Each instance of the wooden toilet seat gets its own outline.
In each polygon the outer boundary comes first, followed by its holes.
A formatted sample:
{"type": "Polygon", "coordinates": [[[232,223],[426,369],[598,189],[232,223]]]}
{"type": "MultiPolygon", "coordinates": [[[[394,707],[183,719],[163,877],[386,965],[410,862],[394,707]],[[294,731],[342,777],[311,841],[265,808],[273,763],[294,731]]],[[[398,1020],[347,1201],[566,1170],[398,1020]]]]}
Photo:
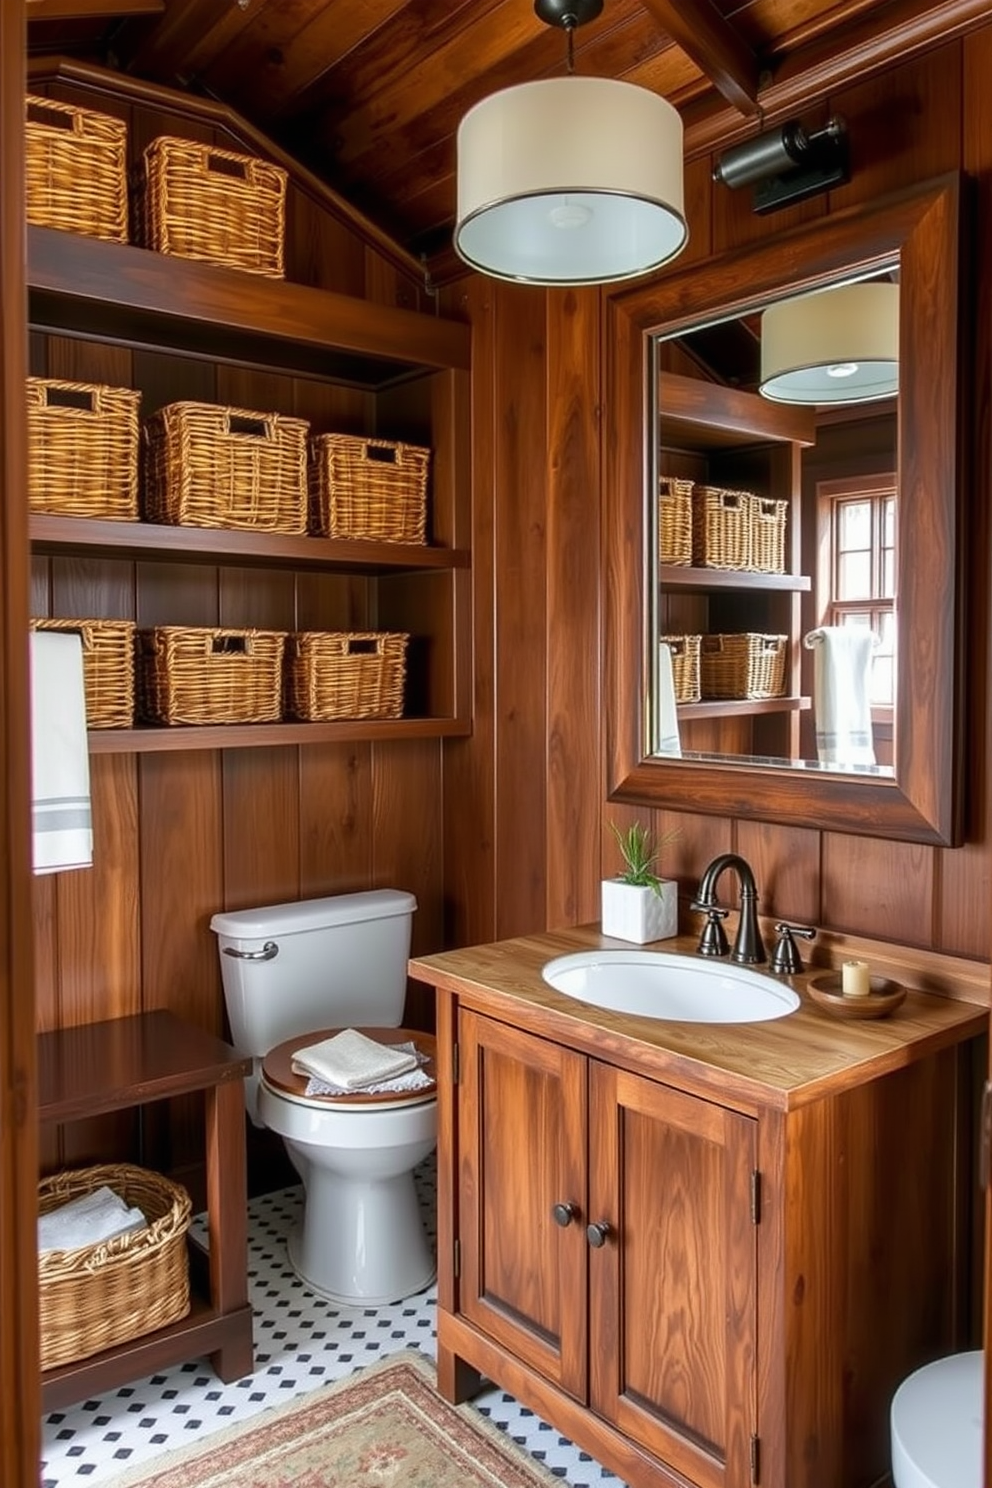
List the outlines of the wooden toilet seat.
{"type": "Polygon", "coordinates": [[[332,1096],[306,1095],[308,1079],[292,1070],[292,1060],[297,1050],[330,1038],[342,1030],[337,1027],[295,1036],[276,1046],[265,1056],[262,1066],[263,1078],[269,1086],[299,1100],[305,1099],[355,1107],[422,1102],[436,1095],[436,1041],[433,1035],[418,1029],[399,1028],[361,1027],[358,1031],[377,1042],[387,1045],[412,1042],[419,1053],[426,1056],[426,1063],[420,1066],[432,1083],[408,1091],[394,1090],[375,1093],[363,1091],[336,1093],[332,1096]]]}

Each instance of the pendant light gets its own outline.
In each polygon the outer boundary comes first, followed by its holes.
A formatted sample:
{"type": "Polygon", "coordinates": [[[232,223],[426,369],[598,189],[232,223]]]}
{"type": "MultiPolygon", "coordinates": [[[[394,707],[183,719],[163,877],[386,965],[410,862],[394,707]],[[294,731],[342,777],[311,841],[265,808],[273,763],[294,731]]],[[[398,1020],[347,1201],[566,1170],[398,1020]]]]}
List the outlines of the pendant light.
{"type": "Polygon", "coordinates": [[[837,405],[874,401],[894,396],[898,390],[899,285],[886,281],[866,281],[838,286],[780,302],[766,309],[761,318],[761,394],[775,402],[807,405],[837,405]]]}
{"type": "Polygon", "coordinates": [[[568,76],[509,87],[477,103],[462,119],[457,138],[457,220],[453,245],[466,263],[491,277],[546,286],[595,284],[627,279],[656,269],[682,251],[688,237],[683,208],[682,120],[664,98],[643,88],[616,80],[573,76],[573,31],[600,13],[603,0],[536,0],[534,10],[543,22],[564,28],[568,39],[568,76]]]}

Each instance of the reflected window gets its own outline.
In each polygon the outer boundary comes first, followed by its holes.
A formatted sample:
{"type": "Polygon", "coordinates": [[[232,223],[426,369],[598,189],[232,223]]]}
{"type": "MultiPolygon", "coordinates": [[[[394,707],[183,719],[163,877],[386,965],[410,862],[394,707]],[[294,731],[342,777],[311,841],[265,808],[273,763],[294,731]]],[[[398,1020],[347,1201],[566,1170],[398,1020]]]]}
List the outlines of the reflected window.
{"type": "Polygon", "coordinates": [[[830,482],[831,494],[819,498],[821,544],[826,544],[828,560],[821,571],[829,573],[829,591],[819,598],[823,624],[835,626],[863,626],[871,629],[875,638],[870,685],[872,709],[890,710],[894,707],[897,633],[895,582],[896,562],[896,494],[894,477],[873,477],[845,482],[839,491],[837,482],[830,482]]]}

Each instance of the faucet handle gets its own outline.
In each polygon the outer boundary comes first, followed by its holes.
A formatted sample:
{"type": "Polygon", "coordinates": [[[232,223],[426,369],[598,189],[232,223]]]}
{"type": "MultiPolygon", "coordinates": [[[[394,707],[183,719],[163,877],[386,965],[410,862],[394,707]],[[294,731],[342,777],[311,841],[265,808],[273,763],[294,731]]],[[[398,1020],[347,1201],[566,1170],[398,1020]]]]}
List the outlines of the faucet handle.
{"type": "Polygon", "coordinates": [[[711,902],[696,900],[690,906],[693,911],[706,912],[707,921],[701,934],[696,953],[705,956],[720,957],[729,955],[729,944],[721,922],[727,917],[729,911],[711,902]]]}
{"type": "Polygon", "coordinates": [[[794,975],[802,972],[803,964],[793,936],[798,935],[810,942],[814,939],[816,932],[814,927],[797,925],[787,922],[779,922],[774,926],[778,939],[771,959],[770,968],[772,972],[785,975],[794,975]]]}

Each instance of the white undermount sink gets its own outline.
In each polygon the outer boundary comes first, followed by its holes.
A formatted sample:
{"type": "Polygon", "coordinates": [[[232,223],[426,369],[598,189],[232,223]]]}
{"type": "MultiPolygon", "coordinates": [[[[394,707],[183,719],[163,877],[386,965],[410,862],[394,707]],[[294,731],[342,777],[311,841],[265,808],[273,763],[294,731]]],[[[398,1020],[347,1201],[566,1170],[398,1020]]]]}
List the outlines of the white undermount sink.
{"type": "Polygon", "coordinates": [[[561,956],[544,964],[542,978],[553,988],[584,1003],[611,1011],[665,1020],[710,1023],[748,1023],[772,1020],[788,1015],[801,1005],[799,997],[791,988],[770,976],[735,963],[643,950],[594,950],[561,956]]]}

